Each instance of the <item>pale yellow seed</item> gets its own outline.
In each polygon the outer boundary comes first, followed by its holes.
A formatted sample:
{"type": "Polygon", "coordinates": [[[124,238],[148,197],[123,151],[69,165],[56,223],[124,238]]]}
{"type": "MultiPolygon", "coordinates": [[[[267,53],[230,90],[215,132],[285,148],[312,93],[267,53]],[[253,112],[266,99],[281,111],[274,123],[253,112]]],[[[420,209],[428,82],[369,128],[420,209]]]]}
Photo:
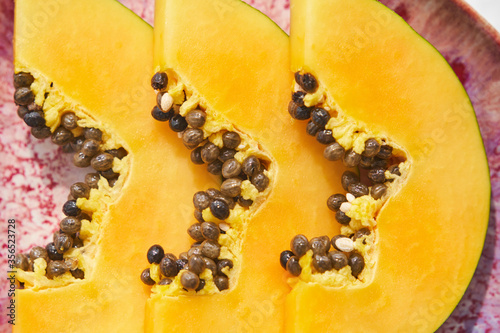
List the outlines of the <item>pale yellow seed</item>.
{"type": "Polygon", "coordinates": [[[219,226],[220,230],[225,231],[223,232],[227,232],[230,228],[229,224],[225,223],[219,223],[219,226]]]}
{"type": "Polygon", "coordinates": [[[164,93],[161,99],[161,109],[166,112],[167,111],[172,107],[174,101],[173,97],[169,94],[168,93],[164,93]]]}
{"type": "Polygon", "coordinates": [[[345,202],[341,204],[340,209],[342,212],[346,213],[351,209],[352,205],[352,204],[348,202],[345,202]]]}
{"type": "Polygon", "coordinates": [[[354,243],[351,238],[341,237],[343,238],[338,238],[335,242],[336,247],[342,251],[343,252],[349,252],[353,251],[354,247],[354,243]]]}

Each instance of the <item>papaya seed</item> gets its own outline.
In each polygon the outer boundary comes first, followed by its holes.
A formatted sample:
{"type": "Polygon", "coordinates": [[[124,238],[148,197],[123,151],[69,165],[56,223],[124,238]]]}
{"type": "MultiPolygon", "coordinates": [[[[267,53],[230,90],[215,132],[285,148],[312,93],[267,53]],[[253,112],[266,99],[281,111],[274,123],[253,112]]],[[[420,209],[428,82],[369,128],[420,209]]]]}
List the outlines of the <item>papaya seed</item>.
{"type": "Polygon", "coordinates": [[[187,128],[188,125],[184,117],[179,114],[176,114],[170,119],[169,126],[174,132],[178,132],[179,133],[183,131],[187,128]]]}
{"type": "Polygon", "coordinates": [[[296,256],[292,256],[288,261],[286,265],[286,270],[291,274],[294,276],[298,276],[301,274],[302,268],[300,265],[299,260],[296,256]]]}
{"type": "Polygon", "coordinates": [[[332,264],[333,269],[338,270],[339,270],[344,267],[347,266],[348,260],[347,256],[343,253],[339,251],[332,251],[328,253],[328,255],[332,264]]]}
{"type": "Polygon", "coordinates": [[[312,262],[313,266],[319,273],[323,273],[332,269],[333,267],[332,263],[329,257],[325,254],[314,254],[312,262]]]}
{"type": "Polygon", "coordinates": [[[161,109],[162,111],[166,112],[170,110],[173,106],[174,101],[173,97],[169,94],[167,93],[163,93],[165,94],[162,94],[160,103],[161,109]]]}
{"type": "Polygon", "coordinates": [[[320,143],[324,145],[328,145],[334,142],[335,142],[335,140],[332,135],[332,131],[329,129],[321,129],[323,130],[319,130],[316,135],[316,140],[320,143]]]}
{"type": "Polygon", "coordinates": [[[241,141],[239,134],[235,132],[230,131],[225,133],[224,133],[222,137],[224,147],[231,149],[235,149],[240,145],[241,141]]]}
{"type": "Polygon", "coordinates": [[[31,128],[31,133],[35,138],[40,139],[44,139],[50,137],[52,134],[49,127],[45,126],[40,126],[42,127],[35,127],[31,128]]]}
{"type": "Polygon", "coordinates": [[[13,78],[14,86],[15,88],[28,87],[32,86],[31,85],[34,81],[34,77],[29,73],[23,72],[18,73],[14,74],[14,80],[13,78]]]}
{"type": "Polygon", "coordinates": [[[154,264],[159,264],[163,258],[164,256],[164,252],[163,248],[159,245],[156,245],[158,244],[152,246],[148,249],[147,256],[148,262],[151,264],[156,263],[154,264]]]}
{"type": "Polygon", "coordinates": [[[351,268],[351,272],[353,276],[357,278],[359,275],[363,270],[365,266],[364,258],[358,253],[353,253],[349,256],[348,260],[348,264],[351,268]]]}
{"type": "Polygon", "coordinates": [[[90,127],[92,128],[85,128],[84,131],[84,137],[87,139],[92,139],[97,141],[100,142],[102,141],[102,135],[103,135],[102,131],[96,128],[90,127]]]}
{"type": "Polygon", "coordinates": [[[154,74],[151,80],[151,86],[156,90],[162,90],[166,88],[168,83],[168,77],[166,73],[162,72],[158,72],[154,74]]]}
{"type": "Polygon", "coordinates": [[[217,276],[214,278],[214,282],[219,291],[221,291],[225,290],[229,288],[229,281],[227,277],[225,276],[217,276]]]}
{"type": "Polygon", "coordinates": [[[75,113],[71,112],[66,112],[68,113],[63,114],[61,118],[61,125],[65,128],[69,130],[72,130],[77,128],[78,126],[77,121],[79,120],[75,113]]]}
{"type": "Polygon", "coordinates": [[[62,146],[66,144],[71,142],[74,138],[73,133],[67,129],[61,126],[56,129],[52,135],[52,142],[57,145],[62,146]]]}
{"type": "Polygon", "coordinates": [[[33,112],[28,112],[24,117],[23,119],[26,124],[30,127],[41,127],[45,125],[45,119],[41,113],[36,111],[31,111],[33,112]]]}
{"type": "Polygon", "coordinates": [[[293,252],[289,250],[284,250],[286,251],[281,252],[280,257],[280,263],[282,267],[286,270],[286,265],[289,259],[293,256],[294,256],[293,252]]]}
{"type": "Polygon", "coordinates": [[[347,202],[347,200],[345,196],[341,194],[335,194],[331,196],[330,196],[327,201],[327,205],[330,210],[335,211],[339,210],[342,203],[347,202]]]}
{"type": "Polygon", "coordinates": [[[146,268],[141,274],[141,280],[144,284],[149,285],[151,286],[155,284],[155,282],[151,277],[150,272],[150,268],[146,268]]]}
{"type": "Polygon", "coordinates": [[[377,140],[371,138],[366,141],[365,142],[365,148],[362,154],[363,156],[368,157],[372,157],[376,156],[379,152],[381,147],[377,140]]]}
{"type": "Polygon", "coordinates": [[[307,251],[309,248],[309,243],[307,237],[301,234],[295,236],[292,240],[290,244],[291,251],[299,258],[303,256],[307,251]]]}
{"type": "Polygon", "coordinates": [[[66,264],[63,261],[57,260],[53,261],[50,261],[47,266],[46,270],[46,274],[49,279],[53,279],[53,278],[64,274],[69,271],[69,269],[66,264]]]}
{"type": "Polygon", "coordinates": [[[180,280],[183,287],[189,290],[194,290],[199,287],[200,281],[199,276],[190,271],[184,271],[181,275],[181,276],[180,280]]]}
{"type": "Polygon", "coordinates": [[[354,245],[353,240],[347,237],[341,237],[335,238],[335,236],[333,240],[332,238],[332,243],[335,249],[336,249],[343,252],[349,252],[353,251],[354,247],[354,245]]]}
{"type": "Polygon", "coordinates": [[[16,90],[14,96],[14,100],[17,105],[28,105],[34,101],[35,97],[32,91],[27,87],[21,87],[17,89],[16,90]]]}
{"type": "Polygon", "coordinates": [[[189,111],[186,115],[186,120],[189,125],[190,126],[194,128],[201,128],[205,124],[207,115],[204,111],[197,109],[189,111]]]}

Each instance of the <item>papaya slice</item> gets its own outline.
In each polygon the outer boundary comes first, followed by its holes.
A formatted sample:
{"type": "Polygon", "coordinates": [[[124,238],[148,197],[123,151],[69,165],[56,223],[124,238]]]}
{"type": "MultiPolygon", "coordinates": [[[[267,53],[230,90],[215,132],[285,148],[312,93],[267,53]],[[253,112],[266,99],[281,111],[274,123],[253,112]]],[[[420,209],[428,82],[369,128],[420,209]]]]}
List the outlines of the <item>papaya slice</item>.
{"type": "Polygon", "coordinates": [[[150,73],[152,67],[153,29],[118,2],[97,0],[74,1],[52,0],[46,1],[16,0],[14,37],[16,101],[23,116],[36,112],[25,120],[37,137],[47,137],[69,149],[79,145],[76,158],[84,149],[76,139],[97,133],[103,135],[96,145],[84,145],[87,156],[76,162],[86,161],[96,168],[86,184],[82,178],[72,194],[76,195],[64,211],[71,216],[74,209],[87,213],[81,218],[77,233],[69,231],[79,223],[61,223],[62,234],[69,233],[65,240],[77,245],[67,250],[62,242],[64,253],[47,251],[43,254],[45,244],[32,253],[30,267],[18,268],[17,278],[25,287],[16,291],[16,311],[15,332],[111,332],[116,331],[139,332],[144,330],[145,303],[150,291],[141,282],[142,249],[157,241],[161,234],[167,231],[161,227],[166,216],[177,222],[177,228],[169,228],[170,243],[186,246],[182,224],[184,214],[172,197],[189,199],[194,191],[211,181],[208,176],[184,177],[184,171],[189,173],[195,169],[184,157],[184,151],[173,144],[178,138],[159,127],[147,111],[155,96],[149,87],[150,73]],[[88,157],[98,152],[112,155],[92,162],[88,157]],[[112,162],[112,169],[102,170],[102,166],[112,162]],[[45,260],[47,254],[62,258],[45,260]],[[74,267],[63,266],[71,263],[74,267]]]}
{"type": "MultiPolygon", "coordinates": [[[[293,0],[291,8],[291,69],[296,75],[291,115],[300,119],[297,102],[312,110],[312,123],[318,125],[326,111],[329,115],[324,127],[345,150],[344,163],[362,171],[364,158],[370,156],[368,140],[372,138],[381,146],[391,146],[399,168],[396,176],[384,166],[383,183],[387,188],[382,198],[375,200],[370,195],[377,182],[370,173],[375,168],[368,163],[371,190],[356,198],[342,209],[350,220],[340,229],[344,236],[351,237],[365,227],[370,235],[364,243],[353,245],[365,258],[366,265],[355,281],[342,282],[340,271],[336,274],[320,273],[312,268],[314,248],[300,258],[301,271],[296,278],[290,280],[293,289],[286,299],[286,332],[322,331],[382,331],[427,332],[436,330],[452,311],[465,291],[480,257],[486,231],[489,211],[490,183],[486,157],[472,106],[464,89],[442,56],[393,12],[376,1],[368,0],[293,0]]],[[[327,229],[332,220],[316,220],[327,229]]],[[[295,256],[300,242],[292,242],[295,256]]],[[[360,188],[347,190],[355,194],[360,188]]],[[[344,268],[354,272],[353,266],[344,268]]]]}
{"type": "MultiPolygon", "coordinates": [[[[315,219],[328,219],[330,212],[319,209],[324,202],[310,202],[313,195],[329,193],[332,189],[339,191],[341,185],[333,181],[317,182],[319,174],[328,178],[336,169],[324,163],[307,149],[309,137],[305,133],[297,136],[298,126],[292,125],[286,110],[291,79],[289,68],[288,37],[272,21],[243,2],[231,0],[203,2],[192,0],[162,0],[156,2],[155,21],[155,54],[153,83],[158,91],[159,102],[155,114],[158,120],[168,120],[164,130],[186,130],[177,145],[182,146],[190,142],[184,134],[198,126],[192,124],[177,128],[180,117],[189,118],[192,111],[206,113],[206,122],[202,128],[203,138],[223,150],[228,147],[219,138],[229,132],[237,132],[242,140],[234,158],[243,166],[248,154],[255,154],[260,160],[269,179],[268,187],[262,193],[253,189],[258,187],[252,179],[241,190],[243,198],[252,200],[253,204],[243,210],[238,200],[227,219],[214,219],[207,207],[203,210],[200,223],[215,222],[223,232],[222,224],[230,227],[219,239],[222,250],[216,260],[225,261],[230,252],[233,268],[227,272],[228,288],[219,288],[214,281],[219,273],[212,274],[207,268],[201,273],[189,264],[174,276],[154,262],[148,267],[154,274],[152,294],[147,302],[146,329],[153,332],[207,330],[216,332],[279,331],[283,330],[285,296],[290,290],[275,258],[288,241],[288,235],[299,230],[315,230],[315,219]],[[182,283],[188,271],[200,273],[198,277],[206,282],[202,289],[196,284],[182,283]]],[[[161,244],[165,253],[171,252],[185,258],[186,248],[176,248],[165,239],[161,244]]],[[[196,239],[196,233],[190,233],[195,240],[187,255],[192,258],[204,237],[196,239]]],[[[204,149],[208,143],[198,141],[190,147],[192,159],[198,148],[204,149]]],[[[209,164],[198,166],[198,172],[193,174],[213,172],[209,164]]],[[[340,228],[332,223],[325,232],[338,233],[340,228]]],[[[223,174],[219,181],[223,193],[227,176],[223,174]]],[[[311,147],[311,151],[321,152],[320,147],[311,147]]],[[[166,264],[171,255],[164,254],[166,264]]],[[[206,187],[198,190],[209,192],[206,187]]],[[[190,154],[186,149],[186,160],[190,154]]]]}

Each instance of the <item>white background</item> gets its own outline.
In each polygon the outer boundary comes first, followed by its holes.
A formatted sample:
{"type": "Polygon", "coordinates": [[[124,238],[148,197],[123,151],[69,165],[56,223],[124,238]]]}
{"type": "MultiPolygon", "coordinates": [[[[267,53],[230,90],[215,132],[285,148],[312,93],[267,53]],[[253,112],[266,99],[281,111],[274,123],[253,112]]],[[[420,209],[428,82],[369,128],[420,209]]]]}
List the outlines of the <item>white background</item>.
{"type": "Polygon", "coordinates": [[[465,0],[470,5],[482,16],[493,26],[495,27],[497,31],[500,31],[500,0],[465,0]]]}

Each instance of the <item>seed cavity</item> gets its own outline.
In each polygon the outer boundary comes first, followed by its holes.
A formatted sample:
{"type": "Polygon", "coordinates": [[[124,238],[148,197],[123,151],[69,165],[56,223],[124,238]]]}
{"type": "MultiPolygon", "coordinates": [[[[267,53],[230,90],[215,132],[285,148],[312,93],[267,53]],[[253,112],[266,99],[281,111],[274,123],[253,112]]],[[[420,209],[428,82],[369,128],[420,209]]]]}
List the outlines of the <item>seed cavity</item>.
{"type": "MultiPolygon", "coordinates": [[[[17,253],[15,263],[18,269],[17,278],[27,288],[35,287],[42,288],[63,286],[85,278],[87,271],[92,265],[91,259],[95,254],[95,245],[98,239],[102,214],[96,214],[99,218],[94,218],[94,211],[104,211],[106,203],[88,204],[98,202],[103,195],[111,200],[116,196],[111,188],[120,185],[121,174],[113,171],[115,158],[122,169],[126,169],[128,152],[122,147],[117,145],[118,139],[108,141],[110,135],[99,128],[95,121],[86,116],[86,111],[76,104],[75,109],[54,109],[54,105],[63,105],[67,103],[45,103],[46,99],[53,98],[51,93],[57,91],[55,84],[49,82],[42,76],[26,72],[19,72],[14,75],[14,100],[18,107],[17,113],[30,129],[32,135],[38,139],[48,139],[60,147],[63,152],[73,154],[73,165],[82,168],[92,166],[96,172],[88,173],[83,181],[73,183],[69,190],[68,201],[61,207],[65,216],[59,223],[59,230],[52,235],[52,241],[43,246],[35,246],[27,253],[17,253]],[[50,87],[46,92],[39,87],[50,87]]],[[[59,91],[54,96],[60,95],[59,91]]]]}
{"type": "Polygon", "coordinates": [[[185,293],[210,294],[230,289],[231,284],[236,278],[236,270],[232,268],[238,265],[242,236],[245,226],[255,210],[268,195],[271,181],[271,164],[268,156],[251,137],[241,132],[215,112],[206,107],[206,103],[200,99],[198,94],[186,87],[175,73],[157,72],[151,80],[152,88],[157,90],[157,100],[152,112],[153,119],[163,122],[169,122],[170,129],[177,133],[188,150],[191,161],[219,179],[220,187],[197,192],[193,195],[194,221],[186,231],[194,242],[188,250],[179,254],[179,258],[175,259],[164,252],[160,245],[154,245],[146,252],[153,283],[147,279],[140,278],[146,285],[154,285],[152,291],[172,295],[177,295],[185,293]]]}
{"type": "MultiPolygon", "coordinates": [[[[297,235],[291,240],[290,249],[280,253],[280,265],[292,275],[306,281],[320,282],[333,286],[364,283],[368,281],[374,266],[377,214],[391,193],[400,187],[409,169],[409,164],[406,160],[406,153],[396,144],[385,137],[381,137],[369,132],[349,118],[335,105],[328,104],[329,98],[318,80],[310,73],[300,71],[295,73],[295,84],[287,110],[293,119],[307,121],[306,133],[314,137],[319,144],[324,144],[323,157],[329,161],[341,161],[347,169],[339,179],[345,193],[332,194],[327,200],[327,206],[334,214],[335,219],[340,225],[341,234],[335,236],[325,245],[328,236],[314,237],[309,241],[304,234],[297,235]]],[[[245,172],[245,162],[242,168],[245,172]]]]}

